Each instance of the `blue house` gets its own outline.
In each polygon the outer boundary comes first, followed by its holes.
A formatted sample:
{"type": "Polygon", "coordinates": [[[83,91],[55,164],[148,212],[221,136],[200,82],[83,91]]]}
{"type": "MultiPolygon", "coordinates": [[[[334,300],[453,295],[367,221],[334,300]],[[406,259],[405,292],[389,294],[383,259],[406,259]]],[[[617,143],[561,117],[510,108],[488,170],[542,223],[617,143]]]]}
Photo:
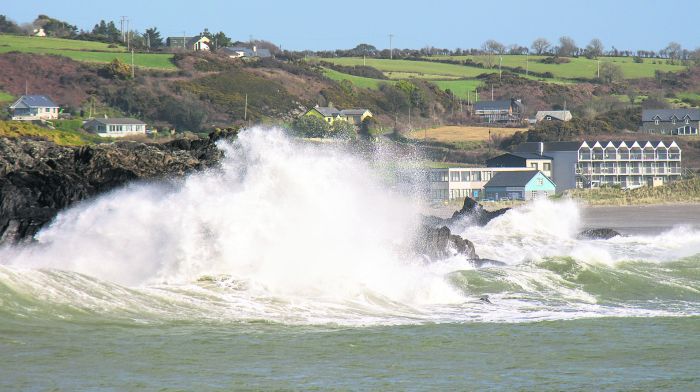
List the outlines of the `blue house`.
{"type": "Polygon", "coordinates": [[[512,172],[498,172],[484,187],[485,198],[496,200],[504,199],[517,200],[530,200],[540,198],[544,198],[555,194],[556,186],[554,182],[540,171],[516,171],[512,172]]]}

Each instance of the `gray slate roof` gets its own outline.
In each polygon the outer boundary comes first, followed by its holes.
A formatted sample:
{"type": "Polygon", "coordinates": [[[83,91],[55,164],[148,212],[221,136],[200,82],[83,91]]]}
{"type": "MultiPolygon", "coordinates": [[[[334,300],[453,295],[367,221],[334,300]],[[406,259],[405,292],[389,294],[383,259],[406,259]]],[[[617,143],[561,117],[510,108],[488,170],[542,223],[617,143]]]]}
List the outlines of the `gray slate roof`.
{"type": "Polygon", "coordinates": [[[49,98],[49,97],[42,95],[24,95],[17,100],[10,108],[25,107],[60,107],[49,98]]]}
{"type": "Polygon", "coordinates": [[[505,153],[515,156],[526,159],[552,159],[552,158],[548,156],[540,155],[538,153],[530,152],[514,152],[510,153],[505,153]]]}
{"type": "Polygon", "coordinates": [[[485,184],[485,187],[523,187],[539,173],[539,171],[532,170],[530,171],[499,172],[495,174],[489,182],[485,184]]]}
{"type": "Polygon", "coordinates": [[[474,104],[474,110],[509,110],[511,106],[511,100],[498,100],[496,101],[479,101],[474,104]]]}
{"type": "Polygon", "coordinates": [[[244,57],[256,57],[267,58],[272,56],[271,52],[267,49],[263,48],[256,48],[256,51],[253,51],[253,49],[246,47],[226,47],[221,49],[226,52],[233,53],[242,52],[244,55],[244,57]]]}
{"type": "Polygon", "coordinates": [[[97,118],[91,121],[93,121],[101,123],[105,125],[145,125],[146,123],[137,119],[129,118],[97,118]]]}
{"type": "Polygon", "coordinates": [[[344,109],[346,110],[341,110],[340,113],[342,115],[360,115],[364,114],[367,109],[344,109]]]}
{"type": "Polygon", "coordinates": [[[672,117],[675,115],[678,120],[682,120],[685,116],[689,116],[691,121],[700,121],[700,108],[688,108],[684,109],[650,109],[642,111],[642,122],[649,122],[654,121],[657,116],[659,117],[660,121],[671,121],[672,117]]]}
{"type": "MultiPolygon", "coordinates": [[[[563,151],[578,151],[583,142],[575,141],[567,141],[565,142],[544,142],[543,147],[543,151],[546,152],[550,151],[554,152],[563,151]]],[[[515,152],[526,152],[537,153],[539,152],[540,144],[539,142],[526,142],[522,143],[515,147],[515,152]]]]}
{"type": "Polygon", "coordinates": [[[321,106],[313,108],[322,114],[327,117],[333,117],[339,115],[341,112],[337,109],[333,107],[319,107],[321,106]]]}

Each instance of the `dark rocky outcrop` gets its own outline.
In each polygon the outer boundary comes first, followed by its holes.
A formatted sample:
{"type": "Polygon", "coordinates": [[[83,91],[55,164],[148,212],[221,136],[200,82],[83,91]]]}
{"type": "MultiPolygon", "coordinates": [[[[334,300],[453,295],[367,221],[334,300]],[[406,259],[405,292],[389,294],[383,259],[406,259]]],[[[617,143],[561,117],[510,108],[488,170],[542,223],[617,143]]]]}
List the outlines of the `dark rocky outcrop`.
{"type": "Polygon", "coordinates": [[[597,228],[593,229],[588,229],[583,231],[578,234],[577,239],[584,239],[597,240],[602,239],[606,240],[621,235],[620,233],[615,230],[608,228],[597,228]]]}
{"type": "Polygon", "coordinates": [[[214,143],[219,139],[233,135],[217,133],[206,139],[181,139],[161,144],[149,144],[134,142],[122,142],[78,147],[57,145],[49,141],[8,138],[0,138],[0,244],[17,242],[31,238],[41,227],[52,220],[59,211],[79,201],[113,189],[130,181],[146,179],[160,179],[182,175],[188,172],[216,165],[221,157],[221,153],[214,143]]]}
{"type": "Polygon", "coordinates": [[[506,213],[511,208],[504,208],[493,211],[489,211],[472,198],[466,197],[463,206],[459,211],[456,211],[448,221],[451,223],[467,217],[475,224],[479,226],[484,226],[490,222],[493,219],[506,213]]]}
{"type": "Polygon", "coordinates": [[[423,226],[422,229],[414,243],[415,252],[426,257],[432,261],[435,261],[459,255],[471,260],[478,259],[474,246],[472,242],[452,233],[448,227],[444,226],[438,228],[434,228],[429,226],[423,226]]]}

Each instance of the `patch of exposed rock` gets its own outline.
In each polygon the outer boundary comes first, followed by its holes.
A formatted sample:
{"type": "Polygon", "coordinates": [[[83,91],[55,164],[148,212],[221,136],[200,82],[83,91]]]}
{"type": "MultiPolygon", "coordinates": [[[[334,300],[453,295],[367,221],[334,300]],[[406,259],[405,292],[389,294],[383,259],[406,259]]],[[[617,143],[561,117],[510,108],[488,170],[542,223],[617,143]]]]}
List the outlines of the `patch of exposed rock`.
{"type": "Polygon", "coordinates": [[[138,180],[162,179],[181,176],[189,172],[216,165],[223,154],[214,143],[223,137],[232,137],[233,133],[216,133],[205,139],[181,139],[161,144],[150,144],[135,142],[124,142],[76,147],[57,145],[49,141],[11,138],[0,138],[0,243],[14,243],[29,239],[42,227],[53,219],[59,211],[85,199],[121,186],[128,182],[138,180]]]}

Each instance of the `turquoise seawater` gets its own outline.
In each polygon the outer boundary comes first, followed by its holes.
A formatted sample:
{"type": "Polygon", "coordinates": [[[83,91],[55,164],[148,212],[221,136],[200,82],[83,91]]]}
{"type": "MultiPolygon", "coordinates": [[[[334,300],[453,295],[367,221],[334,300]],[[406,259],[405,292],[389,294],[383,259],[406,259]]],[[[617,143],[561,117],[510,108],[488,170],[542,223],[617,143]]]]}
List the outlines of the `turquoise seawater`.
{"type": "Polygon", "coordinates": [[[685,391],[697,390],[700,383],[700,317],[659,317],[655,318],[604,318],[526,323],[490,323],[436,324],[355,328],[274,325],[265,323],[236,324],[166,323],[157,325],[99,322],[3,322],[0,328],[0,390],[64,391],[305,390],[669,390],[685,391]]]}

